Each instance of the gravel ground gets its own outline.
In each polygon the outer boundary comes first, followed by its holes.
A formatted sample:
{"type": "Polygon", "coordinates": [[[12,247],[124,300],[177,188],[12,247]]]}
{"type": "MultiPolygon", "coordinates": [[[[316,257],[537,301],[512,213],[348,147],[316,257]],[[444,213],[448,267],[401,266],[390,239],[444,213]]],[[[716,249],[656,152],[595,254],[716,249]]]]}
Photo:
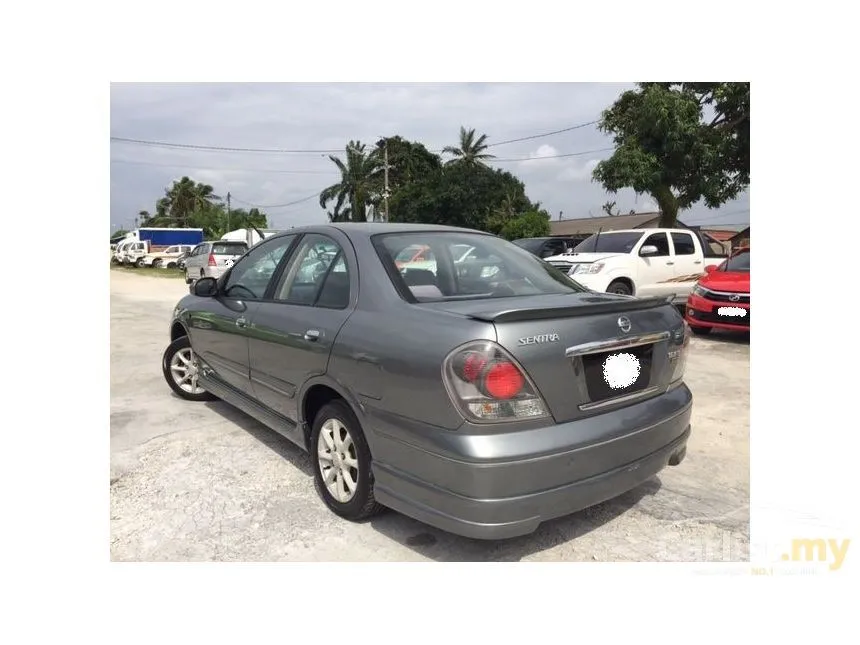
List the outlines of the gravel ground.
{"type": "Polygon", "coordinates": [[[300,449],[246,415],[222,403],[189,403],[173,395],[161,375],[160,357],[168,341],[168,322],[173,305],[187,290],[185,282],[111,271],[111,556],[114,561],[411,561],[745,561],[749,559],[749,337],[717,336],[693,339],[686,380],[694,394],[693,427],[686,460],[624,496],[567,517],[545,523],[532,535],[499,542],[474,541],[445,533],[391,511],[362,524],[349,523],[328,512],[314,491],[309,458],[300,449]]]}

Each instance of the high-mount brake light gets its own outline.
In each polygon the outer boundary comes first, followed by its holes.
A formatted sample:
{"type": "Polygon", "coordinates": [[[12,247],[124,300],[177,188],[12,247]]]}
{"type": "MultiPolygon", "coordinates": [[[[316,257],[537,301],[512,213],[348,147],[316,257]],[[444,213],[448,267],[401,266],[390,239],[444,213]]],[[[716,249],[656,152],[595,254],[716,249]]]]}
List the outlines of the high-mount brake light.
{"type": "Polygon", "coordinates": [[[443,380],[452,401],[466,419],[475,422],[500,422],[539,418],[549,416],[547,407],[523,369],[510,354],[493,341],[474,341],[456,349],[445,359],[443,367],[443,380]]]}

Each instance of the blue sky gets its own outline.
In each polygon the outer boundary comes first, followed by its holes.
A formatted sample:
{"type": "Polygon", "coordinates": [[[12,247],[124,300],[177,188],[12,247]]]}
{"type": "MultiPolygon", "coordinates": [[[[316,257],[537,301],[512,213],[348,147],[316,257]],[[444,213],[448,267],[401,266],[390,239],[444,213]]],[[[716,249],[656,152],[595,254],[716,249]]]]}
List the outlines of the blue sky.
{"type": "MultiPolygon", "coordinates": [[[[488,135],[488,143],[546,133],[595,120],[630,84],[565,83],[337,84],[328,83],[116,84],[111,85],[111,135],[116,137],[207,146],[301,150],[341,150],[351,138],[372,144],[378,137],[397,134],[423,143],[433,151],[456,143],[461,124],[488,135]]],[[[275,228],[326,221],[316,197],[291,206],[279,206],[310,197],[338,179],[334,165],[325,153],[283,154],[180,149],[111,142],[111,229],[130,226],[138,210],[154,210],[154,203],[173,180],[185,175],[212,185],[221,197],[229,191],[235,207],[263,206],[275,228]]],[[[556,220],[561,210],[564,218],[598,216],[605,201],[615,201],[622,212],[656,210],[653,199],[627,190],[611,196],[590,179],[593,166],[612,152],[592,152],[612,146],[610,139],[591,125],[567,132],[494,147],[490,150],[498,159],[490,164],[510,171],[524,181],[529,199],[540,201],[556,220]]],[[[680,216],[688,224],[734,225],[749,222],[749,193],[715,211],[698,204],[680,216]]]]}

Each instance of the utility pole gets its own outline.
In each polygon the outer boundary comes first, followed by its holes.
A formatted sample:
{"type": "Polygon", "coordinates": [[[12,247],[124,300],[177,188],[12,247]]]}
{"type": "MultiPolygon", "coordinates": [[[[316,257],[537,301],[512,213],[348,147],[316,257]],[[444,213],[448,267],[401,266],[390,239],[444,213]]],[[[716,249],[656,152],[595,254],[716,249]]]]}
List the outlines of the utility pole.
{"type": "Polygon", "coordinates": [[[384,147],[384,182],[385,182],[383,195],[384,201],[384,221],[389,222],[389,208],[388,204],[389,192],[389,180],[388,147],[388,142],[386,137],[384,147]]]}
{"type": "Polygon", "coordinates": [[[224,232],[229,232],[230,230],[231,206],[231,195],[229,191],[227,194],[227,231],[224,232]]]}

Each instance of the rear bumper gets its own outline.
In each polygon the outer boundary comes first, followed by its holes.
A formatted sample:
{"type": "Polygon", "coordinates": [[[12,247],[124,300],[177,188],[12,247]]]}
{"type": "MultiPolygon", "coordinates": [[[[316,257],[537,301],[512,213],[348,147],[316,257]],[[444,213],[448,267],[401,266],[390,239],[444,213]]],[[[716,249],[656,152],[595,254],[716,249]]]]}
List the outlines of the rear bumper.
{"type": "Polygon", "coordinates": [[[679,464],[685,456],[690,427],[692,396],[685,385],[627,408],[568,423],[504,434],[468,434],[468,429],[445,433],[434,450],[391,435],[385,430],[374,433],[374,469],[376,498],[380,503],[435,527],[467,537],[483,539],[504,539],[532,533],[544,521],[564,516],[618,496],[644,483],[669,465],[679,464]]]}

